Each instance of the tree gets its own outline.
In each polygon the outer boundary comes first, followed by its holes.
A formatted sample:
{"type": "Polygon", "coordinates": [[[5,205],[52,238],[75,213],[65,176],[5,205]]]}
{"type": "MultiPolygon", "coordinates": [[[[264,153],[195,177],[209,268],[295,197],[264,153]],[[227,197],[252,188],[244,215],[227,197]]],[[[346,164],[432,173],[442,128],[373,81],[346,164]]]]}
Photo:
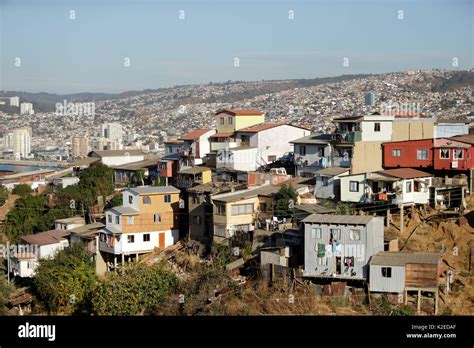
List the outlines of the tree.
{"type": "Polygon", "coordinates": [[[21,236],[43,231],[49,222],[44,218],[49,209],[46,198],[47,197],[27,195],[26,197],[19,198],[15,203],[14,207],[10,210],[6,216],[5,227],[6,234],[12,242],[18,242],[21,236]]]}
{"type": "Polygon", "coordinates": [[[71,313],[80,308],[84,307],[84,304],[89,301],[92,290],[97,281],[94,266],[86,249],[80,244],[76,244],[69,248],[61,251],[52,259],[47,259],[41,260],[33,278],[34,285],[39,297],[50,311],[57,312],[61,310],[67,313],[71,313]]]}
{"type": "Polygon", "coordinates": [[[144,186],[145,173],[143,169],[140,169],[136,171],[134,175],[134,178],[144,186]]]}
{"type": "Polygon", "coordinates": [[[8,195],[8,190],[4,187],[0,185],[0,206],[4,205],[7,199],[9,194],[8,195]]]}
{"type": "Polygon", "coordinates": [[[293,213],[293,205],[296,204],[297,198],[297,194],[291,185],[287,186],[288,185],[283,184],[280,189],[275,196],[274,215],[280,217],[290,217],[293,213]]]}
{"type": "Polygon", "coordinates": [[[13,289],[13,287],[7,281],[7,277],[1,273],[0,278],[0,315],[5,315],[7,311],[7,307],[6,306],[9,301],[9,297],[13,289]]]}
{"type": "Polygon", "coordinates": [[[123,196],[121,195],[116,195],[110,200],[109,204],[109,208],[110,208],[123,205],[123,196]]]}
{"type": "Polygon", "coordinates": [[[147,314],[155,310],[177,286],[177,278],[173,273],[156,264],[151,266],[141,263],[131,263],[126,265],[117,273],[108,273],[105,278],[95,289],[92,296],[92,309],[94,314],[99,315],[132,315],[147,314]]]}
{"type": "Polygon", "coordinates": [[[12,191],[12,194],[19,195],[19,196],[24,198],[25,197],[33,192],[29,184],[20,184],[16,186],[15,186],[12,191]]]}

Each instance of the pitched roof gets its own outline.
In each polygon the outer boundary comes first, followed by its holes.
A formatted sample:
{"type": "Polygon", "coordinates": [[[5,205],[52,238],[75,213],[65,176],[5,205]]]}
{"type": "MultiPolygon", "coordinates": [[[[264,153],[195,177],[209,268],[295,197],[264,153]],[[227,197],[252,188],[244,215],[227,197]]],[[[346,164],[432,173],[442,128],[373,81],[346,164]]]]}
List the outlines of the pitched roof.
{"type": "Polygon", "coordinates": [[[73,217],[61,219],[58,219],[53,222],[56,222],[66,224],[73,224],[80,223],[85,224],[85,220],[84,217],[79,216],[75,216],[73,217]]]}
{"type": "Polygon", "coordinates": [[[193,174],[202,173],[207,171],[211,171],[211,168],[203,166],[197,166],[189,168],[179,171],[180,174],[193,174]]]}
{"type": "Polygon", "coordinates": [[[254,109],[223,109],[225,110],[221,110],[215,113],[215,115],[220,115],[218,114],[224,113],[229,114],[235,116],[250,116],[263,115],[263,113],[254,109]]]}
{"type": "Polygon", "coordinates": [[[312,214],[301,221],[311,223],[348,224],[366,225],[377,217],[372,216],[350,215],[336,215],[316,214],[312,214]]]}
{"type": "Polygon", "coordinates": [[[314,204],[302,204],[300,205],[295,205],[295,209],[299,209],[309,213],[311,214],[315,213],[318,214],[330,214],[335,212],[334,210],[330,209],[328,209],[320,205],[314,204]]]}
{"type": "Polygon", "coordinates": [[[370,265],[393,266],[404,266],[411,263],[428,264],[438,264],[439,261],[442,255],[441,253],[425,252],[411,252],[405,251],[401,252],[387,251],[383,251],[385,252],[380,252],[373,256],[370,262],[370,265]]]}
{"type": "Polygon", "coordinates": [[[61,240],[70,235],[70,232],[65,230],[52,230],[48,231],[42,232],[39,233],[20,237],[23,241],[29,244],[33,244],[41,246],[59,243],[61,240]]]}
{"type": "Polygon", "coordinates": [[[151,159],[145,159],[145,160],[128,163],[121,165],[116,166],[112,166],[113,169],[124,170],[137,170],[150,167],[157,166],[158,164],[159,158],[155,158],[151,159]]]}
{"type": "Polygon", "coordinates": [[[327,145],[331,139],[331,135],[329,134],[310,134],[310,135],[297,139],[291,141],[288,143],[314,144],[327,145]]]}
{"type": "Polygon", "coordinates": [[[454,140],[458,141],[471,144],[474,145],[474,134],[468,134],[470,135],[465,135],[455,136],[450,139],[456,139],[454,140]]]}
{"type": "Polygon", "coordinates": [[[111,207],[110,211],[116,213],[120,215],[136,215],[140,212],[130,207],[121,206],[117,206],[112,208],[111,207]]]}
{"type": "Polygon", "coordinates": [[[142,187],[137,187],[128,189],[127,191],[137,194],[144,194],[163,193],[178,193],[181,191],[173,186],[140,186],[142,187]]]}
{"type": "Polygon", "coordinates": [[[380,171],[375,172],[377,173],[403,179],[409,179],[423,177],[429,177],[433,176],[432,174],[418,170],[410,168],[395,168],[397,169],[392,169],[380,171]]]}
{"type": "Polygon", "coordinates": [[[213,130],[214,129],[208,128],[198,128],[186,134],[182,135],[179,139],[180,140],[195,140],[197,139],[206,133],[213,130]]]}

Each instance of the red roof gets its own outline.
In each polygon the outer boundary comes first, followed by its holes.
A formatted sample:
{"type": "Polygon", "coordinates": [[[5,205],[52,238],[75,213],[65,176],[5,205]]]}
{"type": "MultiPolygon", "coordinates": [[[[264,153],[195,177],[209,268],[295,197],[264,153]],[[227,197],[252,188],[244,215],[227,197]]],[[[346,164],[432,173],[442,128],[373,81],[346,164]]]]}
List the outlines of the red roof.
{"type": "Polygon", "coordinates": [[[200,129],[198,128],[180,137],[179,140],[195,140],[199,138],[199,137],[212,130],[213,129],[204,128],[200,129]]]}
{"type": "Polygon", "coordinates": [[[409,179],[423,177],[429,177],[433,176],[432,174],[414,169],[408,168],[397,168],[395,169],[391,169],[387,170],[379,171],[377,173],[403,179],[409,179]]]}
{"type": "Polygon", "coordinates": [[[235,116],[248,116],[263,115],[263,113],[259,111],[252,109],[225,109],[220,111],[219,111],[214,115],[220,115],[218,114],[224,113],[229,114],[235,116]]]}
{"type": "Polygon", "coordinates": [[[20,238],[27,243],[32,244],[40,245],[40,246],[44,245],[55,244],[65,237],[69,236],[71,232],[64,230],[51,230],[49,231],[42,232],[35,234],[23,236],[20,238]]]}
{"type": "Polygon", "coordinates": [[[210,137],[212,138],[224,138],[232,136],[235,133],[231,132],[221,132],[219,133],[215,133],[215,134],[210,137]]]}

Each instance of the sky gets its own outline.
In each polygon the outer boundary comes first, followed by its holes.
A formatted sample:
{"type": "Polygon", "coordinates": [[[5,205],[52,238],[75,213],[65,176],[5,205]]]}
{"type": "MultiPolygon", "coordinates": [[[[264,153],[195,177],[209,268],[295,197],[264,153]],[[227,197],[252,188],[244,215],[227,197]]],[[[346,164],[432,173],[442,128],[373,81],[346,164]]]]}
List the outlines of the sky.
{"type": "Polygon", "coordinates": [[[261,80],[327,77],[345,74],[378,73],[412,70],[449,69],[472,69],[474,60],[474,0],[320,0],[226,0],[0,0],[0,90],[54,93],[103,92],[115,93],[124,91],[233,80],[261,80]]]}

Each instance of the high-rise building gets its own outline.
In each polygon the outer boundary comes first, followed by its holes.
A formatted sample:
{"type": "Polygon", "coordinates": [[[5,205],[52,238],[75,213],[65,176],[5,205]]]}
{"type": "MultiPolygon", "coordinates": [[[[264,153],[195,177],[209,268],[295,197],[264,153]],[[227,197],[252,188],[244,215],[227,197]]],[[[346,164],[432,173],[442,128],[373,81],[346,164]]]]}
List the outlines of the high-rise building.
{"type": "Polygon", "coordinates": [[[368,92],[365,96],[365,105],[368,106],[375,106],[375,94],[372,92],[368,92]]]}
{"type": "Polygon", "coordinates": [[[17,97],[10,97],[10,106],[19,107],[20,105],[20,98],[16,96],[17,97]]]}
{"type": "Polygon", "coordinates": [[[72,142],[72,155],[75,159],[76,158],[86,157],[89,152],[89,140],[87,137],[83,136],[74,136],[72,142]]]}
{"type": "Polygon", "coordinates": [[[30,130],[26,128],[20,128],[13,131],[13,145],[12,147],[15,159],[28,158],[31,151],[31,141],[30,130]]]}
{"type": "Polygon", "coordinates": [[[24,114],[33,115],[34,113],[33,104],[31,103],[21,103],[20,106],[20,114],[24,114]]]}
{"type": "Polygon", "coordinates": [[[119,140],[120,142],[122,141],[123,133],[122,125],[119,123],[103,123],[101,129],[101,136],[111,141],[119,140]]]}

